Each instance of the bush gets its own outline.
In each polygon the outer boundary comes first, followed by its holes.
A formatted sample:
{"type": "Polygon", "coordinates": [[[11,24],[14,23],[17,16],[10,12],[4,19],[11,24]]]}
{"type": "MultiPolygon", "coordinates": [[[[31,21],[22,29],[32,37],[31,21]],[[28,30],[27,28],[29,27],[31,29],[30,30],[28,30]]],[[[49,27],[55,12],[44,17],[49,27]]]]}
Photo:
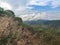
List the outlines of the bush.
{"type": "Polygon", "coordinates": [[[7,14],[9,16],[15,17],[15,15],[13,11],[9,10],[5,10],[3,13],[3,14],[7,14]]]}
{"type": "Polygon", "coordinates": [[[15,21],[19,22],[18,23],[18,25],[22,25],[23,22],[21,18],[17,17],[15,17],[14,20],[15,21]]]}
{"type": "Polygon", "coordinates": [[[4,9],[0,7],[0,17],[2,13],[3,13],[4,9]]]}
{"type": "Polygon", "coordinates": [[[4,11],[10,14],[15,15],[13,11],[9,10],[6,10],[4,11]]]}

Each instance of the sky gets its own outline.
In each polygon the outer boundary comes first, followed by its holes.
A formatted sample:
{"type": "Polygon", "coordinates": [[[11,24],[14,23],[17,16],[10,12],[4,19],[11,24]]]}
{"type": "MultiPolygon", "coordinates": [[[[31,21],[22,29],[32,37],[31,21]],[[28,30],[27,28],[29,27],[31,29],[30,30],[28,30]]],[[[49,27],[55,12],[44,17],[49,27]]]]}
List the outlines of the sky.
{"type": "MultiPolygon", "coordinates": [[[[22,18],[25,15],[29,16],[29,13],[32,16],[33,12],[35,16],[39,16],[36,13],[38,13],[39,15],[42,15],[42,18],[45,19],[45,18],[47,19],[57,19],[57,20],[60,20],[60,0],[0,0],[0,7],[3,7],[5,10],[8,10],[8,9],[11,10],[15,12],[16,16],[20,16],[20,15],[23,15],[22,18]],[[48,16],[48,18],[46,18],[48,16]],[[46,16],[44,17],[44,16],[46,16]],[[40,13],[40,14],[39,13],[40,13]],[[42,13],[42,14],[41,14],[42,13]],[[44,14],[45,13],[45,14],[44,14]],[[44,14],[44,15],[43,14],[44,14]],[[48,14],[48,15],[47,14],[48,14]]],[[[41,18],[41,16],[39,18],[41,18]]]]}

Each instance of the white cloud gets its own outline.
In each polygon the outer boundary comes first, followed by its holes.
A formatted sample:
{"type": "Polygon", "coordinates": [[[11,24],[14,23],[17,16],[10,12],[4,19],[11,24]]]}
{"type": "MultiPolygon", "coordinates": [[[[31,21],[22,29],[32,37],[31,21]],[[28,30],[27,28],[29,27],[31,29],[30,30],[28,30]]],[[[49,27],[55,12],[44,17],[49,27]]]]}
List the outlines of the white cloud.
{"type": "Polygon", "coordinates": [[[26,8],[32,9],[34,7],[30,7],[27,5],[32,5],[45,6],[49,4],[50,1],[51,5],[50,3],[51,8],[55,8],[59,6],[60,6],[60,0],[27,0],[29,1],[25,0],[28,1],[23,3],[24,0],[16,0],[18,1],[15,0],[16,3],[12,3],[15,1],[12,2],[12,0],[8,1],[9,0],[0,0],[0,7],[3,7],[6,11],[6,9],[13,10],[15,10],[13,11],[17,14],[15,15],[20,15],[21,12],[25,13],[28,13],[20,16],[23,20],[35,20],[42,19],[55,20],[60,20],[60,12],[59,14],[55,13],[55,15],[53,12],[53,14],[45,12],[39,13],[35,13],[34,11],[30,11],[26,12],[26,10],[29,10],[26,8]],[[31,14],[27,14],[31,12],[32,12],[31,14]],[[22,1],[21,3],[19,2],[22,1]],[[10,3],[10,1],[11,1],[11,2],[10,3]],[[23,11],[24,11],[25,12],[23,12],[23,11]]]}
{"type": "Polygon", "coordinates": [[[0,7],[4,8],[5,10],[10,9],[8,10],[12,10],[12,6],[8,3],[4,2],[0,2],[0,7]]]}
{"type": "Polygon", "coordinates": [[[55,8],[59,6],[60,6],[60,0],[30,0],[28,4],[29,5],[33,5],[44,6],[49,5],[53,8],[55,8]],[[51,4],[49,4],[50,1],[51,4]]]}
{"type": "Polygon", "coordinates": [[[54,12],[56,13],[47,13],[48,17],[47,19],[50,20],[60,20],[60,13],[58,12],[59,13],[54,12]]]}
{"type": "Polygon", "coordinates": [[[52,8],[56,8],[56,7],[60,6],[60,0],[52,0],[52,5],[51,3],[52,8]]]}
{"type": "Polygon", "coordinates": [[[47,5],[50,0],[30,0],[29,3],[29,5],[38,5],[43,6],[47,5]]]}
{"type": "Polygon", "coordinates": [[[20,17],[24,20],[22,21],[28,21],[35,20],[46,19],[47,19],[47,17],[46,12],[41,12],[43,13],[33,13],[21,15],[18,17],[20,17]]]}
{"type": "Polygon", "coordinates": [[[18,17],[20,17],[24,20],[22,21],[26,21],[37,20],[43,19],[44,20],[60,20],[60,13],[54,13],[46,12],[42,12],[40,13],[34,13],[21,15],[18,17]]]}
{"type": "Polygon", "coordinates": [[[18,7],[14,9],[14,10],[18,17],[18,14],[19,16],[21,12],[25,13],[22,11],[25,11],[27,7],[25,6],[27,5],[21,6],[23,5],[19,5],[18,7]]]}

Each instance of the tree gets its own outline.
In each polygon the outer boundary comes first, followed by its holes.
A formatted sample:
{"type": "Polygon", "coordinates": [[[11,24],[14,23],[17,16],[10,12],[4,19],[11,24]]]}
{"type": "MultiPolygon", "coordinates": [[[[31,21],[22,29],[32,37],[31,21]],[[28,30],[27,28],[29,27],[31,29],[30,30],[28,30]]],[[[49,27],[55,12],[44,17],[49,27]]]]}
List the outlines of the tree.
{"type": "Polygon", "coordinates": [[[0,7],[0,12],[1,14],[4,10],[4,9],[0,7]]]}
{"type": "Polygon", "coordinates": [[[5,10],[5,12],[9,13],[14,15],[14,12],[10,10],[5,10]]]}
{"type": "Polygon", "coordinates": [[[13,11],[9,10],[5,10],[4,13],[5,14],[9,15],[7,16],[11,16],[15,17],[15,15],[13,11]]]}
{"type": "Polygon", "coordinates": [[[19,22],[22,22],[22,19],[19,17],[15,17],[15,20],[19,22]]]}
{"type": "Polygon", "coordinates": [[[21,25],[23,22],[21,18],[19,17],[15,17],[14,21],[18,21],[19,24],[17,25],[21,25]]]}

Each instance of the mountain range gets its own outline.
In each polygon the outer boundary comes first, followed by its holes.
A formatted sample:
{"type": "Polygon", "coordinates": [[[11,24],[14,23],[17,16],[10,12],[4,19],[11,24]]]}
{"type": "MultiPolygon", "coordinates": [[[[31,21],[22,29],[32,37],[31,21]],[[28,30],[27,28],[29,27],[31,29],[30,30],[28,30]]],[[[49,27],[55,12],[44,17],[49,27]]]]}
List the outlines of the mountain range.
{"type": "Polygon", "coordinates": [[[47,13],[47,15],[44,11],[44,13],[35,13],[23,15],[19,16],[20,17],[21,17],[24,23],[32,25],[55,25],[53,26],[57,25],[55,26],[60,26],[60,20],[58,15],[60,14],[56,13],[58,14],[54,14],[58,16],[54,16],[52,13],[51,16],[47,13]],[[49,18],[49,16],[50,16],[50,17],[49,18]]]}

